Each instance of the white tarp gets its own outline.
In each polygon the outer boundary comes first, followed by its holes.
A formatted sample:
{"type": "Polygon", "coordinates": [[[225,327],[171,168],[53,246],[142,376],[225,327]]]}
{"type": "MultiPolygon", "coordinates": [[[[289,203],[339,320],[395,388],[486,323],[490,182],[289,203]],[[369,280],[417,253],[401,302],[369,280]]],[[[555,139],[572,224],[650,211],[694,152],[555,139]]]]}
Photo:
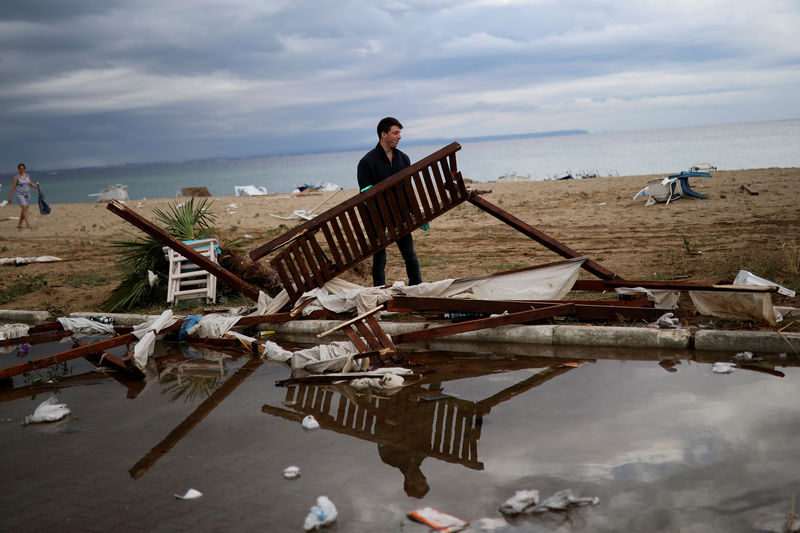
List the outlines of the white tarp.
{"type": "Polygon", "coordinates": [[[702,315],[738,320],[754,320],[758,322],[765,322],[771,325],[777,325],[778,319],[772,301],[771,293],[760,292],[756,293],[734,292],[689,291],[689,295],[698,312],[702,315]]]}
{"type": "Polygon", "coordinates": [[[60,317],[56,318],[64,330],[86,335],[114,335],[115,332],[113,324],[104,324],[84,317],[74,318],[60,317]]]}
{"type": "Polygon", "coordinates": [[[207,315],[202,316],[199,321],[187,330],[188,336],[203,338],[220,338],[239,322],[238,321],[243,317],[234,315],[228,315],[216,313],[212,313],[207,315]]]}
{"type": "Polygon", "coordinates": [[[274,299],[262,291],[259,291],[257,306],[256,310],[248,316],[260,316],[277,313],[290,301],[287,291],[284,288],[274,299]]]}
{"type": "MultiPolygon", "coordinates": [[[[765,322],[771,325],[776,325],[786,317],[794,313],[796,309],[789,307],[777,307],[773,305],[771,293],[757,292],[726,292],[690,291],[689,294],[698,312],[703,315],[739,320],[754,320],[758,322],[765,322]]],[[[740,270],[732,285],[743,287],[776,287],[779,294],[794,297],[796,292],[744,270],[740,270]]]]}
{"type": "Polygon", "coordinates": [[[304,316],[323,308],[338,313],[356,312],[362,314],[389,300],[394,295],[403,295],[417,297],[434,297],[500,300],[554,300],[563,299],[577,280],[580,269],[586,259],[581,257],[535,268],[506,273],[492,274],[460,279],[448,279],[408,286],[399,281],[389,288],[365,287],[339,279],[331,280],[322,287],[304,293],[297,301],[295,308],[305,305],[302,312],[304,316]]]}
{"type": "Polygon", "coordinates": [[[262,186],[248,185],[243,186],[234,186],[236,196],[254,196],[267,195],[267,191],[266,187],[262,186]]]}
{"type": "Polygon", "coordinates": [[[39,256],[37,257],[16,257],[0,258],[0,265],[6,265],[10,264],[15,265],[24,265],[30,263],[45,263],[63,261],[59,258],[54,256],[39,256]]]}
{"type": "Polygon", "coordinates": [[[646,294],[649,300],[653,302],[656,309],[676,309],[680,293],[680,291],[668,290],[656,290],[640,287],[623,287],[614,289],[618,295],[630,295],[638,293],[642,293],[646,294]]]}
{"type": "Polygon", "coordinates": [[[15,324],[6,324],[0,325],[0,340],[4,340],[17,338],[27,336],[30,326],[26,324],[17,323],[15,324]]]}
{"type": "Polygon", "coordinates": [[[360,351],[349,341],[341,341],[328,344],[320,345],[294,352],[292,358],[292,369],[302,369],[317,373],[326,372],[348,372],[369,369],[369,358],[363,358],[357,361],[352,358],[360,351]]]}
{"type": "Polygon", "coordinates": [[[162,330],[177,322],[178,318],[174,316],[171,310],[165,310],[160,316],[135,326],[132,332],[136,337],[140,339],[134,347],[133,359],[134,363],[143,373],[146,372],[146,363],[150,356],[153,352],[157,334],[162,330]]]}
{"type": "Polygon", "coordinates": [[[734,285],[757,286],[777,287],[778,293],[791,297],[795,297],[795,291],[791,290],[766,279],[759,277],[746,270],[740,270],[733,282],[734,285]]]}

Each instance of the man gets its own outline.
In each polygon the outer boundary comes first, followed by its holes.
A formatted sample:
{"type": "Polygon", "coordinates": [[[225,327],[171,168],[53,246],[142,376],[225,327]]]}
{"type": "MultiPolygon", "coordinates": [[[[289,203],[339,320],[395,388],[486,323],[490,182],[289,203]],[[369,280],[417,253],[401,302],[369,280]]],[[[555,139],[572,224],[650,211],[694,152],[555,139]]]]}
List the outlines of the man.
{"type": "MultiPolygon", "coordinates": [[[[379,141],[375,148],[366,154],[359,162],[357,170],[358,183],[361,191],[373,186],[410,165],[410,160],[408,156],[397,148],[401,135],[402,124],[394,117],[385,117],[378,123],[377,130],[379,141]]],[[[419,262],[414,249],[412,235],[409,234],[396,242],[404,260],[409,283],[414,286],[422,282],[419,262]]],[[[386,253],[385,249],[374,254],[372,268],[373,286],[385,286],[386,253]]]]}

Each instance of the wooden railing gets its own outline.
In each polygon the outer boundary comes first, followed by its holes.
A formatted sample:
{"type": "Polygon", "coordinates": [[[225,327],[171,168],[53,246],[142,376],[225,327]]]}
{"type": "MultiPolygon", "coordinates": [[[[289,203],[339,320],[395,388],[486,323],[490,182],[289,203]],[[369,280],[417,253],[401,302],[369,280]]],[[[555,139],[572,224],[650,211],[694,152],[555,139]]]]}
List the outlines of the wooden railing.
{"type": "Polygon", "coordinates": [[[467,200],[468,192],[457,168],[455,153],[462,147],[454,142],[390,177],[373,187],[336,206],[251,252],[250,257],[256,261],[279,248],[284,247],[269,261],[293,302],[304,292],[319,287],[447,211],[467,200]]]}

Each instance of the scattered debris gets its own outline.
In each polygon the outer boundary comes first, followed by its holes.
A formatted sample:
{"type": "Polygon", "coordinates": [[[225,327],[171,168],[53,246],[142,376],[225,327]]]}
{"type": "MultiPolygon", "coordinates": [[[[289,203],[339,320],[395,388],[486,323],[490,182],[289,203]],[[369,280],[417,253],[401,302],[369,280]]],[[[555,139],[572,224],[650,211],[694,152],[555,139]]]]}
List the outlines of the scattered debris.
{"type": "Polygon", "coordinates": [[[453,533],[463,529],[470,523],[457,517],[429,507],[425,507],[408,513],[408,518],[424,524],[438,531],[453,533]]]}
{"type": "Polygon", "coordinates": [[[735,370],[736,366],[735,364],[727,362],[715,362],[712,366],[712,372],[719,374],[731,374],[735,370]]]}
{"type": "Polygon", "coordinates": [[[183,495],[175,494],[175,498],[183,500],[191,500],[198,499],[202,497],[202,493],[196,489],[190,488],[183,495]]]}
{"type": "Polygon", "coordinates": [[[538,490],[518,490],[515,494],[500,505],[499,511],[506,515],[516,515],[522,513],[528,508],[537,505],[540,500],[540,495],[538,490]]]}
{"type": "Polygon", "coordinates": [[[284,479],[290,480],[294,480],[299,479],[301,475],[301,469],[297,466],[292,465],[284,468],[283,475],[284,479]]]}
{"type": "Polygon", "coordinates": [[[316,501],[316,505],[312,507],[304,522],[304,529],[307,531],[314,530],[330,524],[337,520],[338,514],[336,507],[330,499],[326,496],[319,496],[316,501]]]}
{"type": "Polygon", "coordinates": [[[523,490],[519,491],[512,497],[501,504],[500,509],[502,513],[507,515],[528,514],[535,514],[547,511],[564,511],[574,507],[599,504],[599,497],[579,497],[574,495],[572,489],[564,489],[554,494],[540,503],[539,502],[539,492],[536,490],[523,490]]]}
{"type": "Polygon", "coordinates": [[[27,416],[24,420],[23,425],[58,421],[68,415],[71,411],[66,404],[61,404],[57,403],[57,397],[53,395],[38,406],[32,415],[27,416]]]}
{"type": "Polygon", "coordinates": [[[679,319],[674,316],[675,313],[669,312],[664,314],[660,317],[655,322],[648,324],[648,328],[663,329],[680,329],[681,327],[679,319]]]}
{"type": "Polygon", "coordinates": [[[741,184],[740,189],[746,192],[751,195],[757,195],[760,193],[759,192],[753,189],[751,185],[747,184],[741,184]]]}
{"type": "Polygon", "coordinates": [[[321,426],[313,415],[308,415],[303,418],[302,423],[303,428],[309,430],[317,429],[321,426]]]}

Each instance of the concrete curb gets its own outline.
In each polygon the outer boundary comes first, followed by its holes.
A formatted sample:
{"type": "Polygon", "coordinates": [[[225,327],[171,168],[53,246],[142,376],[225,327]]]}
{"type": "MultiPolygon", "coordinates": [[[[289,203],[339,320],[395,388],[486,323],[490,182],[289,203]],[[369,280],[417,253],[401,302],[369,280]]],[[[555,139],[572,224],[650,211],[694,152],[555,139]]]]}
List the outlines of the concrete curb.
{"type": "MultiPolygon", "coordinates": [[[[521,344],[534,344],[560,346],[592,346],[682,350],[693,348],[700,351],[748,351],[760,353],[780,353],[793,351],[787,340],[800,352],[800,333],[752,332],[712,330],[700,330],[695,332],[685,329],[674,330],[630,327],[558,325],[542,325],[538,326],[507,326],[453,335],[441,338],[451,341],[521,344]]],[[[335,321],[300,320],[286,323],[266,324],[261,327],[302,341],[321,342],[315,335],[333,328],[341,322],[335,321]]],[[[382,326],[385,332],[390,335],[418,330],[424,327],[433,327],[443,324],[396,323],[382,321],[382,326]]],[[[331,338],[342,339],[344,335],[334,334],[331,338]]]]}
{"type": "Polygon", "coordinates": [[[37,324],[52,321],[49,312],[45,311],[6,310],[0,308],[0,322],[5,323],[14,323],[37,324]]]}
{"type": "MultiPolygon", "coordinates": [[[[550,345],[555,346],[592,346],[682,350],[693,348],[699,351],[712,351],[733,352],[750,351],[756,353],[789,353],[800,352],[800,333],[785,333],[754,331],[659,329],[633,327],[562,325],[536,325],[532,326],[506,326],[452,335],[442,338],[448,341],[465,342],[550,345]]],[[[291,337],[301,342],[326,342],[346,338],[343,334],[337,333],[319,340],[316,335],[340,325],[341,321],[329,320],[297,320],[292,322],[264,324],[259,329],[273,330],[282,335],[291,337]]],[[[35,324],[53,321],[47,311],[4,310],[0,309],[0,323],[20,323],[35,324]]],[[[430,323],[410,323],[392,322],[384,319],[381,323],[385,333],[392,335],[448,324],[450,322],[430,323]]],[[[101,315],[113,318],[116,325],[137,325],[160,315],[112,313],[101,315]]],[[[74,318],[96,316],[101,313],[78,312],[68,315],[74,318]]]]}
{"type": "Polygon", "coordinates": [[[695,335],[695,349],[700,350],[727,351],[748,351],[758,353],[770,352],[775,353],[791,353],[800,352],[800,333],[753,332],[747,331],[699,330],[695,335]]]}

